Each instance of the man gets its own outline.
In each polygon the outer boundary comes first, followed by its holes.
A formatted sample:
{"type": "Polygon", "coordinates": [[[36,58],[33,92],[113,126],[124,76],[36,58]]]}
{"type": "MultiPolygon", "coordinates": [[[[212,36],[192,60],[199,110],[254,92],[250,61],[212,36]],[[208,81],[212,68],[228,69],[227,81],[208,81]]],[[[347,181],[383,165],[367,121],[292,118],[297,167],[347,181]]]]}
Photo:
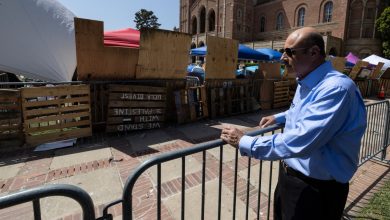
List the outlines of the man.
{"type": "Polygon", "coordinates": [[[364,103],[359,91],[351,79],[333,69],[330,62],[325,62],[324,42],[321,35],[312,28],[306,27],[295,31],[287,38],[282,59],[290,72],[296,72],[298,83],[297,91],[289,110],[285,112],[262,118],[259,125],[263,128],[276,123],[285,123],[285,128],[283,133],[270,136],[258,137],[245,136],[242,131],[232,127],[227,127],[222,130],[221,138],[228,143],[239,148],[241,155],[267,160],[281,160],[278,183],[274,195],[274,219],[313,219],[340,220],[346,201],[349,189],[349,181],[357,169],[359,151],[362,137],[366,127],[366,113],[364,103]]]}

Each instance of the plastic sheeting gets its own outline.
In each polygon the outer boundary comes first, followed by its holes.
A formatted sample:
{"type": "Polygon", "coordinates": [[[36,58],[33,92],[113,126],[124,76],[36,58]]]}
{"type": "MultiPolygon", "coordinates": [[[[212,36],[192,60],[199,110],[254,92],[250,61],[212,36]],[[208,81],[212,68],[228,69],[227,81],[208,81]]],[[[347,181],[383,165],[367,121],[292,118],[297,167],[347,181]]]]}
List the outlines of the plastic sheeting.
{"type": "Polygon", "coordinates": [[[23,75],[30,78],[53,82],[60,81],[70,81],[76,68],[76,54],[74,24],[74,14],[61,4],[55,0],[0,0],[0,70],[12,73],[23,75]]]}
{"type": "MultiPolygon", "coordinates": [[[[245,60],[269,60],[269,56],[267,55],[252,49],[244,45],[240,44],[239,43],[238,54],[238,59],[245,60]]],[[[203,46],[205,47],[194,48],[196,49],[191,49],[190,54],[190,55],[195,56],[205,56],[207,51],[207,46],[203,46]]]]}
{"type": "Polygon", "coordinates": [[[346,57],[345,57],[347,62],[354,64],[356,64],[360,59],[352,53],[350,51],[346,57]]]}
{"type": "Polygon", "coordinates": [[[282,55],[283,54],[278,51],[273,50],[275,49],[269,48],[258,48],[260,49],[255,49],[255,50],[264,54],[268,56],[269,58],[269,60],[280,60],[280,59],[282,55]]]}
{"type": "Polygon", "coordinates": [[[140,36],[140,32],[137,30],[129,28],[125,29],[124,29],[113,31],[105,32],[104,35],[104,45],[107,46],[115,46],[122,47],[135,48],[139,48],[140,36]]]}

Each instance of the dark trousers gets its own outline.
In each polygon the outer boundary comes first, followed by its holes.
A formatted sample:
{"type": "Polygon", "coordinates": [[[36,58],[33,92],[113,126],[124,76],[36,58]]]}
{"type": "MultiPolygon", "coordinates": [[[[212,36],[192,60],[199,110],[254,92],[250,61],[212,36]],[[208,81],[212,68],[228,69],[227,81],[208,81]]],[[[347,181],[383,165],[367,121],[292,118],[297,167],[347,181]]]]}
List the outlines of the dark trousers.
{"type": "Polygon", "coordinates": [[[342,215],[347,198],[349,189],[349,183],[340,183],[332,180],[328,181],[324,181],[311,178],[305,176],[301,173],[290,168],[286,167],[281,164],[280,166],[278,183],[275,190],[274,197],[274,220],[306,220],[304,219],[312,220],[341,220],[342,215]]]}

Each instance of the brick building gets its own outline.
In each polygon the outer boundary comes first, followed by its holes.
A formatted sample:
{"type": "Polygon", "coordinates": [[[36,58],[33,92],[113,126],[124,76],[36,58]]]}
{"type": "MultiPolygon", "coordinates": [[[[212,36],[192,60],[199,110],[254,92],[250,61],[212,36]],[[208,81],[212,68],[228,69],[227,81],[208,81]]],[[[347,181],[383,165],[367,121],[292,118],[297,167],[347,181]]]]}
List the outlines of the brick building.
{"type": "Polygon", "coordinates": [[[324,35],[327,53],[343,56],[350,51],[361,57],[365,57],[370,54],[381,55],[381,42],[378,34],[375,30],[375,21],[380,15],[384,8],[389,5],[390,0],[274,0],[180,0],[180,31],[193,34],[192,48],[206,45],[206,35],[233,38],[253,47],[271,47],[275,49],[281,49],[288,34],[302,26],[312,26],[324,35]]]}

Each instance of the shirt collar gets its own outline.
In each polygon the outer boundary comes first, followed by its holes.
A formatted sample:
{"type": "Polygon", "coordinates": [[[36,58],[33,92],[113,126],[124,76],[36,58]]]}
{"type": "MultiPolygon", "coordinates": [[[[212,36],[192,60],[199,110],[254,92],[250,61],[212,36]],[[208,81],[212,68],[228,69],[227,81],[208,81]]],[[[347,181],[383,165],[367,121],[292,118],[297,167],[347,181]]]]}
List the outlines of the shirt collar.
{"type": "Polygon", "coordinates": [[[307,88],[310,89],[314,88],[324,77],[326,74],[332,70],[332,65],[330,61],[326,61],[314,70],[307,75],[304,79],[300,80],[298,80],[298,84],[307,88]]]}

